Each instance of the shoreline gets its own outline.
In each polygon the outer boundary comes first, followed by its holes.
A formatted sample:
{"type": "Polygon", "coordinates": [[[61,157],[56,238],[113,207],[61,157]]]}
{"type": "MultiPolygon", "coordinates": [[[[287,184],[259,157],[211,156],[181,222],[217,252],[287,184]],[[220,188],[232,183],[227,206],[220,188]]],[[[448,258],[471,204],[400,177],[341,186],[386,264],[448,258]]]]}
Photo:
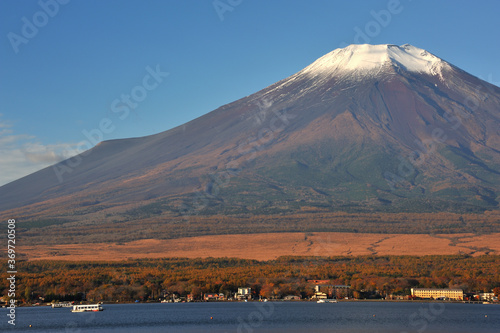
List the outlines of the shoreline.
{"type": "MultiPolygon", "coordinates": [[[[269,300],[265,302],[261,300],[248,300],[247,302],[243,301],[231,300],[207,301],[197,301],[167,302],[153,301],[137,302],[100,302],[100,304],[105,305],[146,304],[170,304],[213,303],[217,304],[218,303],[316,303],[316,300],[281,300],[269,300]]],[[[500,305],[500,302],[469,301],[453,301],[431,300],[396,300],[374,299],[350,299],[348,300],[340,299],[335,303],[330,304],[353,303],[361,303],[359,302],[368,303],[418,303],[425,304],[432,303],[455,304],[493,305],[500,305]]],[[[43,303],[45,304],[33,305],[20,305],[16,307],[25,307],[29,308],[34,307],[50,307],[53,303],[43,303]]],[[[78,303],[74,303],[74,305],[85,304],[97,304],[90,302],[82,302],[78,303]]]]}

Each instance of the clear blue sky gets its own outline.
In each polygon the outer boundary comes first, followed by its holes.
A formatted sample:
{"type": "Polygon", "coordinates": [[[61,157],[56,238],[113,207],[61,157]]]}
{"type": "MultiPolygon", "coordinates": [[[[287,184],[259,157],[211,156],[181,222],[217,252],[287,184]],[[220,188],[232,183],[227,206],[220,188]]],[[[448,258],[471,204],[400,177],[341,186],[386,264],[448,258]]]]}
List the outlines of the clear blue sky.
{"type": "Polygon", "coordinates": [[[0,186],[68,156],[86,138],[83,132],[98,129],[102,118],[112,121],[103,140],[149,135],[169,129],[259,90],[298,71],[326,53],[351,43],[398,44],[409,43],[427,50],[473,74],[498,85],[500,80],[500,1],[453,1],[379,0],[375,1],[291,0],[63,0],[26,0],[0,0],[0,186]],[[159,71],[170,73],[156,81],[152,77],[143,82],[149,67],[152,72],[159,66],[159,71]],[[137,100],[124,104],[120,96],[133,93],[137,100]],[[120,105],[131,113],[115,112],[120,105]]]}

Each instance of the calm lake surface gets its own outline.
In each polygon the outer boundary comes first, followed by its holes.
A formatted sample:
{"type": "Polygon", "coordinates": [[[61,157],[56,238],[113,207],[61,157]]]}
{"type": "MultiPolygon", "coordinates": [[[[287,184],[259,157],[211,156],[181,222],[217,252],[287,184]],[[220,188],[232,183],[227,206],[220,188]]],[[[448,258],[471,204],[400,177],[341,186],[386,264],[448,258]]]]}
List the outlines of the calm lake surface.
{"type": "Polygon", "coordinates": [[[16,327],[8,324],[7,309],[0,309],[1,318],[0,331],[31,332],[210,332],[376,332],[382,333],[403,332],[435,333],[452,332],[500,332],[500,305],[454,304],[442,303],[342,302],[335,304],[319,304],[311,302],[249,302],[247,303],[184,303],[104,305],[104,311],[97,313],[71,313],[69,308],[53,309],[47,306],[16,309],[16,327]]]}

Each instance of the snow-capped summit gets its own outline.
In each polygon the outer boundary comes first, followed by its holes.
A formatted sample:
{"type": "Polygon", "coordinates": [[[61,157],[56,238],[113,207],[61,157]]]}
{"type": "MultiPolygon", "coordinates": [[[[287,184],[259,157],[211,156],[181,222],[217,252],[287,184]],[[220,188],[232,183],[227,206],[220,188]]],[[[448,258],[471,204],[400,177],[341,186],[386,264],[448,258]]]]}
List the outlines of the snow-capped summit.
{"type": "Polygon", "coordinates": [[[355,72],[359,74],[378,72],[391,65],[408,71],[442,76],[442,69],[450,65],[448,63],[427,51],[408,44],[400,46],[388,44],[375,45],[365,44],[360,45],[350,45],[344,48],[335,50],[323,56],[307,67],[303,71],[304,74],[321,75],[350,73],[355,72]]]}

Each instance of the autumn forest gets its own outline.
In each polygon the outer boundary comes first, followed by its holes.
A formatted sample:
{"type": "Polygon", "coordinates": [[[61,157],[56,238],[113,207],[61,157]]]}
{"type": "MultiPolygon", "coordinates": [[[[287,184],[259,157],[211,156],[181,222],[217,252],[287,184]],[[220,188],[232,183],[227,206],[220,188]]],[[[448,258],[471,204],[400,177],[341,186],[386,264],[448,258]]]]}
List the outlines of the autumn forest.
{"type": "MultiPolygon", "coordinates": [[[[461,288],[467,293],[489,292],[493,289],[498,294],[500,290],[500,256],[490,255],[476,256],[456,255],[452,256],[383,256],[315,257],[283,257],[269,261],[262,261],[227,258],[188,259],[180,258],[88,262],[78,261],[23,261],[18,263],[17,298],[20,304],[30,304],[39,301],[103,301],[107,302],[156,301],[166,296],[183,298],[190,294],[196,300],[206,293],[222,293],[229,298],[240,287],[252,287],[252,297],[278,299],[290,295],[300,296],[303,300],[314,295],[314,284],[309,280],[327,280],[334,285],[350,285],[350,298],[385,298],[391,295],[410,295],[410,288],[421,287],[444,288],[461,288]]],[[[0,283],[1,290],[8,290],[6,276],[3,272],[0,283]]]]}

